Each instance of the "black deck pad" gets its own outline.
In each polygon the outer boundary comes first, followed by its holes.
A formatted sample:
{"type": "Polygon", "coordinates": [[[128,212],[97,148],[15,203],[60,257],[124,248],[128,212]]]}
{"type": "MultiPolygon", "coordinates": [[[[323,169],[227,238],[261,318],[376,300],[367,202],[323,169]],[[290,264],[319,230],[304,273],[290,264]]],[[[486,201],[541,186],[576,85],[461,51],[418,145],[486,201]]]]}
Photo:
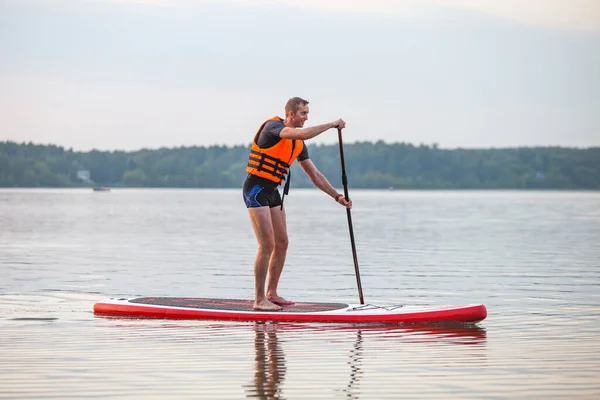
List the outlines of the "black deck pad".
{"type": "MultiPolygon", "coordinates": [[[[235,311],[258,311],[253,309],[254,300],[228,299],[198,298],[157,297],[143,297],[129,300],[130,303],[135,303],[151,305],[157,305],[174,307],[191,308],[220,310],[235,311]]],[[[327,311],[343,309],[349,306],[343,303],[296,303],[293,305],[283,307],[283,311],[291,313],[298,313],[327,311]]]]}

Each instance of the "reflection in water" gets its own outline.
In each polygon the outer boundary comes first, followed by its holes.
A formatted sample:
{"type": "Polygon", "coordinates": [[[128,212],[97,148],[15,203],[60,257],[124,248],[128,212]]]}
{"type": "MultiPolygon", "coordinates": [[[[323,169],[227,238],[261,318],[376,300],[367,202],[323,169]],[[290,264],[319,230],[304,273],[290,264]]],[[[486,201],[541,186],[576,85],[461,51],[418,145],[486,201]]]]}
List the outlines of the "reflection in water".
{"type": "Polygon", "coordinates": [[[356,338],[353,349],[350,352],[350,360],[349,362],[351,371],[350,375],[350,379],[346,389],[344,391],[346,394],[346,398],[351,399],[358,399],[358,395],[354,392],[357,391],[358,385],[359,380],[362,375],[362,371],[360,367],[360,362],[362,359],[362,349],[363,351],[362,343],[363,339],[362,336],[362,332],[359,328],[356,332],[356,338]]]}
{"type": "Polygon", "coordinates": [[[486,343],[486,330],[474,324],[454,324],[430,325],[426,324],[398,325],[381,324],[361,325],[335,325],[331,324],[314,325],[268,322],[256,322],[254,326],[255,370],[252,384],[245,386],[247,398],[270,399],[285,399],[281,386],[286,374],[286,361],[282,346],[278,339],[278,331],[297,332],[305,331],[314,333],[323,332],[346,331],[356,333],[352,348],[349,351],[349,359],[347,363],[350,367],[348,383],[342,391],[347,399],[358,400],[360,396],[359,386],[363,371],[362,365],[363,357],[363,343],[365,336],[373,340],[391,339],[399,343],[446,343],[452,345],[481,345],[486,343]]]}
{"type": "Polygon", "coordinates": [[[280,385],[284,378],[286,373],[285,358],[283,351],[277,339],[277,324],[257,323],[254,325],[255,337],[254,344],[256,353],[255,358],[255,371],[252,389],[248,393],[247,397],[251,398],[268,399],[283,399],[281,392],[280,385]]]}

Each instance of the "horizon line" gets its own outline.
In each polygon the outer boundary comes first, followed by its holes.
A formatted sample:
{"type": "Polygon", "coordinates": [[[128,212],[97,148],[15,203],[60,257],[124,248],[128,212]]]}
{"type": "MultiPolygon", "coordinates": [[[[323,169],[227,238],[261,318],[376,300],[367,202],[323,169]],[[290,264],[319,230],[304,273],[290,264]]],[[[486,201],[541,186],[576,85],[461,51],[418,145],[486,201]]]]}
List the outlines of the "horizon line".
{"type": "MultiPolygon", "coordinates": [[[[459,150],[475,151],[480,150],[504,150],[527,149],[562,149],[585,150],[600,149],[600,146],[595,145],[581,146],[547,145],[525,145],[505,146],[499,147],[495,146],[483,147],[443,147],[436,143],[416,143],[401,141],[387,141],[383,139],[375,140],[359,140],[348,142],[344,142],[344,145],[365,144],[404,145],[417,148],[422,147],[426,147],[434,149],[450,151],[459,150]]],[[[64,145],[52,143],[45,143],[29,141],[18,142],[13,140],[1,140],[0,145],[13,144],[21,146],[28,146],[57,147],[70,152],[79,153],[101,152],[114,153],[118,152],[125,153],[132,153],[144,151],[174,150],[179,149],[208,148],[223,147],[228,148],[245,147],[250,148],[251,142],[244,144],[232,144],[189,145],[151,147],[142,147],[135,149],[102,149],[96,148],[86,149],[75,149],[64,145]]],[[[310,147],[320,147],[337,146],[337,143],[316,143],[310,147]]]]}

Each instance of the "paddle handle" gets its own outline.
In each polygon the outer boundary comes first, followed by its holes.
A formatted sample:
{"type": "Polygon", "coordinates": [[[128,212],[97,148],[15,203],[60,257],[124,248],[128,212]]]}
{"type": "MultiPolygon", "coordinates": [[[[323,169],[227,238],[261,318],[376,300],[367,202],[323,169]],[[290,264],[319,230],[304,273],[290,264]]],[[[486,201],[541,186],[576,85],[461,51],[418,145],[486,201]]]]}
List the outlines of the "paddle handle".
{"type": "MultiPolygon", "coordinates": [[[[351,215],[351,210],[348,208],[346,208],[348,221],[350,238],[353,256],[356,277],[357,281],[357,285],[359,294],[360,304],[364,304],[364,301],[360,276],[356,247],[354,237],[353,227],[351,215]]],[[[341,165],[342,175],[342,182],[344,190],[344,194],[346,201],[349,201],[348,184],[345,166],[342,137],[342,129],[338,127],[338,138],[339,144],[341,165]]]]}

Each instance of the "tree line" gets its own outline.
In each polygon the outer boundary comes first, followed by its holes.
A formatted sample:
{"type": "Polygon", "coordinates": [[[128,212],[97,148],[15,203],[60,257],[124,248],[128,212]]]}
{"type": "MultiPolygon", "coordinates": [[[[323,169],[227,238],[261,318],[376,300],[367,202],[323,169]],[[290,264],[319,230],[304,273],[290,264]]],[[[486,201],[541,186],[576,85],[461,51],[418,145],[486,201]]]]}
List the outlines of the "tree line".
{"type": "MultiPolygon", "coordinates": [[[[349,186],[353,188],[380,189],[571,189],[600,190],[600,147],[587,148],[539,147],[488,149],[441,149],[436,145],[414,145],[406,143],[388,143],[377,141],[344,144],[344,155],[349,186]]],[[[149,149],[134,151],[76,151],[58,146],[0,141],[0,187],[83,187],[97,185],[116,187],[228,188],[240,188],[246,175],[245,169],[250,146],[204,146],[149,149]]],[[[314,163],[334,186],[341,187],[341,168],[338,144],[330,145],[309,145],[309,154],[314,163]]],[[[311,183],[295,162],[292,168],[292,187],[312,187],[311,183]]]]}

